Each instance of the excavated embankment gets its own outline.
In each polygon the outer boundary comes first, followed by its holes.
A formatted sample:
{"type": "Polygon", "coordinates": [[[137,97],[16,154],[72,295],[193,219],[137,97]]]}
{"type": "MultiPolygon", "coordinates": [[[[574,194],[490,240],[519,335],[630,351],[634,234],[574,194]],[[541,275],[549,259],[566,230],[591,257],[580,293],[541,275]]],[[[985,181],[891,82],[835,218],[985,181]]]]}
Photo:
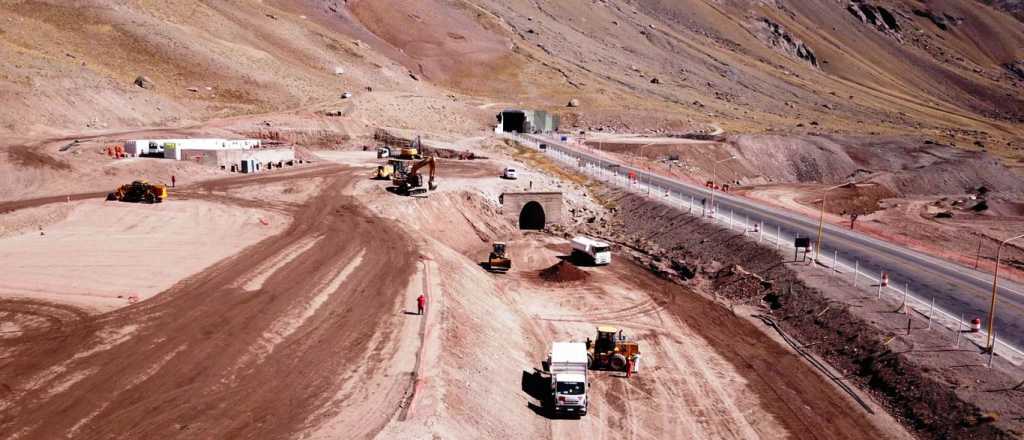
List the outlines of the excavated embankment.
{"type": "Polygon", "coordinates": [[[885,344],[886,334],[842,307],[832,307],[823,314],[821,305],[829,302],[824,293],[805,284],[794,270],[783,264],[775,250],[744,239],[741,235],[698,219],[674,208],[642,197],[616,190],[605,190],[598,196],[616,207],[608,226],[589,232],[642,252],[652,270],[677,281],[697,278],[691,282],[712,290],[734,303],[763,303],[781,328],[845,375],[847,379],[870,393],[895,416],[922,438],[1009,438],[1013,435],[977,406],[960,398],[946,379],[933,369],[918,364],[885,344]]]}

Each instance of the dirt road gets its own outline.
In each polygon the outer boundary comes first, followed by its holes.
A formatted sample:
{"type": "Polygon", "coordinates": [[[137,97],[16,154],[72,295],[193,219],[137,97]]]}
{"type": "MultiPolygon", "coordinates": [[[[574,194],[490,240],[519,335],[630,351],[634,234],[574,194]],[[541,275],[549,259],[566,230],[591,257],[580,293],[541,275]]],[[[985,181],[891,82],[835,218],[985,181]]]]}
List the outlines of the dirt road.
{"type": "MultiPolygon", "coordinates": [[[[409,375],[395,374],[381,379],[378,369],[397,351],[395,337],[409,319],[400,312],[405,291],[416,266],[417,254],[404,234],[390,222],[371,217],[343,191],[357,175],[340,167],[321,167],[317,171],[291,174],[294,178],[321,177],[325,182],[322,192],[300,208],[285,204],[275,207],[294,215],[294,223],[283,233],[263,241],[180,283],[153,299],[108,314],[90,317],[57,307],[9,300],[0,305],[5,317],[38,323],[29,331],[0,339],[0,438],[284,438],[332,418],[348,416],[361,421],[353,435],[373,433],[389,420],[410,384],[409,375]]],[[[243,181],[209,182],[182,194],[194,198],[214,197],[221,202],[233,202],[224,192],[240,184],[259,185],[261,177],[243,181]]],[[[255,202],[237,198],[236,202],[247,205],[255,202]]],[[[266,180],[287,178],[270,174],[266,180]]]]}
{"type": "MultiPolygon", "coordinates": [[[[801,438],[842,439],[893,438],[899,430],[889,419],[869,415],[810,368],[804,361],[764,336],[757,328],[682,287],[660,279],[623,258],[608,267],[585,269],[593,276],[584,284],[555,285],[537,278],[534,272],[522,272],[512,280],[524,301],[522,306],[539,321],[547,340],[559,340],[593,338],[595,324],[616,325],[641,343],[641,373],[627,380],[621,373],[596,372],[592,377],[593,391],[590,414],[582,421],[549,420],[553,439],[575,431],[595,438],[616,433],[633,438],[801,438]]],[[[512,244],[520,255],[528,255],[526,264],[530,269],[570,252],[567,245],[559,240],[529,238],[512,244]]],[[[543,353],[544,345],[535,348],[543,353]]]]}

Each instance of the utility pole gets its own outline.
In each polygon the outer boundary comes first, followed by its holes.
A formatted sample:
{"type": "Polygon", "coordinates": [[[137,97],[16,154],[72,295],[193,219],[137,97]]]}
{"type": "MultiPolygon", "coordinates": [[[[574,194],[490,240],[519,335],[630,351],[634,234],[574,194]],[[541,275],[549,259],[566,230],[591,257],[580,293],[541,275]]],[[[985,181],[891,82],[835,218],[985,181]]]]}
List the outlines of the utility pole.
{"type": "Polygon", "coordinates": [[[1001,256],[1001,251],[1004,245],[1010,242],[1024,237],[1024,233],[1017,236],[1009,238],[1000,243],[996,255],[996,262],[993,277],[991,303],[990,305],[988,329],[987,347],[990,352],[994,351],[994,331],[995,311],[997,292],[998,273],[1001,256]]]}

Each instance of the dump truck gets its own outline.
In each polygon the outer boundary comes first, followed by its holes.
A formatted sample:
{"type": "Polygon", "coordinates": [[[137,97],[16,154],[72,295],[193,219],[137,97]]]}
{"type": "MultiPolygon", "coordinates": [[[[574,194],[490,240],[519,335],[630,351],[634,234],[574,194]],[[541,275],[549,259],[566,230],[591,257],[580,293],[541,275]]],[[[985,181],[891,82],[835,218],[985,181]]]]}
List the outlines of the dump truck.
{"type": "Polygon", "coordinates": [[[640,357],[639,344],[635,341],[629,340],[622,334],[622,330],[612,326],[597,326],[597,339],[592,341],[588,338],[585,345],[587,350],[588,364],[591,369],[629,372],[633,373],[638,371],[638,366],[640,357]]]}
{"type": "Polygon", "coordinates": [[[579,342],[553,342],[547,362],[547,370],[550,375],[550,394],[549,409],[556,414],[572,414],[580,416],[586,415],[589,403],[587,394],[589,389],[588,376],[588,360],[586,344],[579,342]]]}
{"type": "Polygon", "coordinates": [[[166,185],[158,184],[151,184],[147,181],[143,180],[138,180],[126,185],[122,185],[113,192],[109,193],[106,199],[110,201],[117,201],[133,203],[160,203],[169,196],[166,185]]]}
{"type": "Polygon", "coordinates": [[[512,264],[511,259],[507,256],[506,251],[507,246],[506,243],[501,242],[493,243],[492,250],[488,258],[488,270],[492,272],[506,272],[510,269],[512,264]]]}
{"type": "Polygon", "coordinates": [[[572,256],[576,261],[584,261],[596,265],[606,265],[611,263],[611,256],[610,245],[584,236],[577,236],[571,240],[572,256]]]}

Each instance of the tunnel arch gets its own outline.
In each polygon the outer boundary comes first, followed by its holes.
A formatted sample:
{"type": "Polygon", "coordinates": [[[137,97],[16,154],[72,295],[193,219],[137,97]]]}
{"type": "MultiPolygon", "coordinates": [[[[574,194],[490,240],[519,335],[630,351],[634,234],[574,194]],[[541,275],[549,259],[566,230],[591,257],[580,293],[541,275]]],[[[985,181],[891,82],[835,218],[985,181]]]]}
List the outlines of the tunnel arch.
{"type": "Polygon", "coordinates": [[[546,221],[544,209],[542,205],[536,201],[530,201],[523,206],[519,216],[519,228],[523,230],[540,230],[544,228],[546,221]]]}

